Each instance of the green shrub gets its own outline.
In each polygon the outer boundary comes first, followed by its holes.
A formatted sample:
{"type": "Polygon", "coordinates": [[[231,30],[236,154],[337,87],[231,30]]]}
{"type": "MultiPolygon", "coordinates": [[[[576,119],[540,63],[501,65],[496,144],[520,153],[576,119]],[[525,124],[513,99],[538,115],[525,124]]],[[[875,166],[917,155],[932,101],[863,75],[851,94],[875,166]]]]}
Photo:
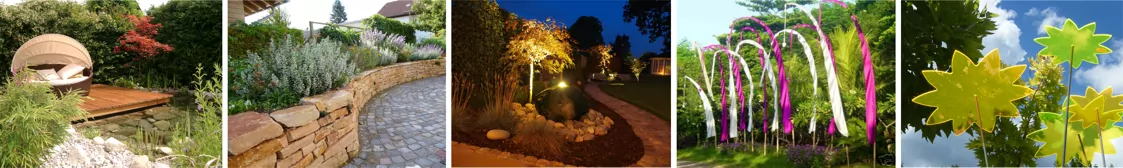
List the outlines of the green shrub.
{"type": "MultiPolygon", "coordinates": [[[[0,139],[0,167],[37,167],[42,163],[41,158],[49,154],[49,150],[56,145],[65,141],[71,135],[66,131],[70,126],[71,118],[80,118],[89,114],[77,106],[84,101],[76,92],[69,92],[60,96],[53,93],[50,86],[46,84],[20,84],[19,79],[9,79],[0,94],[0,121],[4,121],[0,125],[0,139]]],[[[21,76],[31,76],[32,71],[25,69],[21,76]]]]}
{"type": "Polygon", "coordinates": [[[352,57],[352,61],[356,63],[356,66],[362,70],[372,69],[376,67],[380,64],[381,55],[376,51],[369,47],[359,46],[353,46],[349,47],[349,51],[352,57]]]}
{"type": "Polygon", "coordinates": [[[229,45],[229,59],[245,59],[248,53],[267,54],[269,45],[271,41],[289,40],[289,42],[299,45],[303,43],[303,33],[301,30],[268,24],[254,23],[256,24],[247,24],[239,21],[232,24],[229,29],[228,41],[229,45]]]}
{"type": "MultiPolygon", "coordinates": [[[[5,25],[0,34],[0,60],[12,60],[12,56],[24,42],[43,34],[61,34],[71,37],[84,45],[92,57],[95,66],[93,79],[95,83],[108,83],[112,79],[123,76],[130,76],[139,70],[124,65],[133,60],[124,54],[111,52],[117,44],[115,40],[133,26],[122,17],[109,14],[98,13],[90,11],[82,4],[71,1],[46,1],[36,0],[23,2],[13,5],[0,5],[0,25],[5,25]]],[[[12,74],[4,73],[0,76],[0,80],[6,80],[12,74]]]]}
{"type": "Polygon", "coordinates": [[[93,139],[93,138],[101,136],[101,132],[97,129],[89,127],[85,127],[78,130],[81,134],[84,137],[88,139],[93,139]]]}
{"type": "Polygon", "coordinates": [[[398,58],[397,62],[405,62],[414,61],[410,58],[412,58],[413,54],[417,48],[415,45],[411,44],[405,44],[404,46],[399,49],[398,58]]]}
{"type": "MultiPolygon", "coordinates": [[[[215,76],[207,80],[200,66],[195,74],[196,79],[193,83],[196,89],[193,93],[198,108],[187,117],[182,117],[177,119],[172,137],[173,141],[168,143],[169,147],[181,154],[190,159],[176,159],[175,167],[210,167],[223,165],[221,157],[223,140],[222,136],[214,136],[222,134],[221,102],[222,88],[222,80],[221,76],[215,76]]],[[[214,72],[220,74],[218,70],[214,72]]],[[[215,64],[216,68],[220,65],[215,64]]]]}
{"type": "Polygon", "coordinates": [[[446,46],[445,44],[445,40],[442,38],[438,38],[434,37],[432,38],[426,38],[417,43],[417,45],[422,46],[432,45],[441,47],[442,49],[446,46]]]}
{"type": "Polygon", "coordinates": [[[273,92],[289,90],[301,96],[309,96],[342,86],[356,71],[355,64],[349,61],[351,57],[341,49],[341,44],[333,41],[311,42],[301,46],[293,43],[289,40],[282,40],[273,42],[266,54],[250,53],[246,62],[246,67],[236,70],[234,83],[237,94],[249,100],[261,100],[252,96],[273,92]]]}
{"type": "MultiPolygon", "coordinates": [[[[194,78],[190,74],[194,73],[197,65],[206,65],[221,64],[224,48],[222,44],[223,12],[222,1],[197,1],[175,0],[162,5],[151,8],[148,12],[152,18],[152,22],[164,25],[155,36],[155,40],[174,47],[175,50],[148,60],[144,65],[138,66],[140,70],[149,70],[133,75],[139,75],[163,78],[163,81],[172,82],[164,85],[190,87],[194,78]]],[[[215,67],[203,66],[205,73],[216,72],[215,67]]],[[[207,79],[218,74],[206,74],[207,79]]],[[[239,50],[230,50],[232,54],[239,50]]],[[[101,55],[91,55],[96,58],[101,55]]],[[[149,87],[162,87],[160,86],[145,86],[149,87]]],[[[234,46],[232,42],[230,46],[234,46]]]]}
{"type": "Polygon", "coordinates": [[[563,153],[563,147],[566,143],[565,139],[561,135],[561,133],[556,131],[553,126],[544,120],[530,120],[532,121],[525,122],[523,126],[519,128],[512,138],[513,141],[517,144],[536,153],[547,156],[557,156],[563,153]]]}
{"type": "Polygon", "coordinates": [[[387,33],[402,36],[404,37],[406,42],[412,43],[416,42],[415,30],[410,24],[401,22],[400,21],[385,17],[379,14],[376,14],[368,18],[363,19],[362,24],[372,29],[383,31],[387,33]]]}
{"type": "Polygon", "coordinates": [[[322,41],[326,39],[336,41],[342,43],[347,46],[353,46],[359,44],[359,32],[357,31],[347,29],[334,25],[329,25],[324,27],[319,30],[319,35],[318,40],[322,41]]]}

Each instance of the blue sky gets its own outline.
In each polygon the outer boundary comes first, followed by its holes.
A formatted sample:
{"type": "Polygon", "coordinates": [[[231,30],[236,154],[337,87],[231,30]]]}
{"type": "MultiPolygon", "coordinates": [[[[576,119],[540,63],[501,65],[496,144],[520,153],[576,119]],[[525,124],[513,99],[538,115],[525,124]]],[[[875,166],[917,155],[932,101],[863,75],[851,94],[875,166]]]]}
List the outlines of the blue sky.
{"type": "Polygon", "coordinates": [[[523,18],[532,19],[543,21],[547,18],[553,18],[568,27],[572,25],[581,16],[593,16],[602,22],[603,31],[602,35],[606,44],[610,43],[615,40],[615,36],[621,34],[626,34],[630,39],[632,53],[634,57],[639,57],[645,52],[652,52],[658,54],[663,46],[661,38],[653,42],[649,42],[648,36],[640,33],[634,22],[630,23],[624,22],[623,17],[623,7],[628,1],[558,1],[554,0],[540,1],[512,0],[498,0],[499,6],[523,18]]]}
{"type": "MultiPolygon", "coordinates": [[[[984,45],[988,47],[983,52],[996,48],[1000,50],[1003,62],[1009,64],[1028,64],[1027,59],[1034,58],[1036,53],[1045,47],[1033,41],[1034,38],[1048,36],[1044,32],[1044,26],[1052,25],[1060,28],[1066,19],[1071,19],[1080,27],[1093,22],[1097,24],[1096,34],[1112,34],[1113,36],[1109,41],[1103,44],[1112,49],[1113,53],[1098,55],[1100,63],[1096,64],[1083,63],[1081,67],[1073,72],[1071,90],[1076,95],[1082,95],[1088,86],[1101,90],[1109,86],[1113,86],[1115,94],[1123,94],[1123,76],[1123,17],[1123,11],[1117,10],[1123,7],[1123,1],[1071,1],[1059,2],[1037,1],[1016,1],[1012,2],[1000,1],[988,1],[986,8],[1000,16],[994,19],[999,25],[992,35],[984,38],[984,45]]],[[[1027,80],[1032,77],[1034,71],[1027,69],[1022,78],[1027,80]]],[[[1066,68],[1065,83],[1069,76],[1066,68]]],[[[1069,67],[1066,62],[1064,67],[1069,67]]]]}
{"type": "Polygon", "coordinates": [[[733,1],[673,1],[676,13],[673,20],[675,26],[675,30],[672,34],[675,41],[672,41],[672,45],[677,45],[681,40],[685,39],[691,42],[698,42],[699,45],[717,44],[715,36],[721,34],[728,33],[730,25],[734,19],[746,16],[756,15],[758,13],[748,11],[747,8],[738,5],[733,1]]]}

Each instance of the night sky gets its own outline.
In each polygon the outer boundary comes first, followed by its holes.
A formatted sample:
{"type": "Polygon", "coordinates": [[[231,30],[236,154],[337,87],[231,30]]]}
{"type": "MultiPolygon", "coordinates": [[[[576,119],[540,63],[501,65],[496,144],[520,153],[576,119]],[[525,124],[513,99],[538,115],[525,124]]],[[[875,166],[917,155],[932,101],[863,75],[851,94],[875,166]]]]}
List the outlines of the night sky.
{"type": "Polygon", "coordinates": [[[630,37],[631,47],[633,57],[639,57],[645,52],[651,52],[659,54],[662,47],[662,37],[650,43],[648,36],[640,33],[634,22],[630,23],[623,21],[623,7],[628,1],[587,1],[583,0],[575,1],[559,1],[555,0],[539,1],[515,0],[496,0],[500,7],[518,15],[520,17],[526,19],[532,19],[543,21],[548,18],[552,18],[563,24],[568,28],[581,16],[593,16],[600,20],[603,28],[602,35],[606,44],[611,44],[615,39],[615,35],[624,34],[630,37]]]}

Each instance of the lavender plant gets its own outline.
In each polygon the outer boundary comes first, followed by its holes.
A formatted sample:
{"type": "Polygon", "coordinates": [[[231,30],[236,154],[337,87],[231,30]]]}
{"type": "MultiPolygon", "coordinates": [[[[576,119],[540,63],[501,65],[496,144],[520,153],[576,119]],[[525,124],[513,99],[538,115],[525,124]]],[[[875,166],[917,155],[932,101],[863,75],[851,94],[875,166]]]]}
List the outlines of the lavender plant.
{"type": "Polygon", "coordinates": [[[411,60],[423,60],[434,59],[440,57],[443,52],[443,48],[441,46],[431,45],[424,45],[420,47],[419,47],[413,52],[411,60]]]}
{"type": "Polygon", "coordinates": [[[405,38],[401,36],[393,34],[389,34],[376,29],[372,29],[363,32],[360,37],[360,44],[369,47],[380,49],[390,49],[398,53],[402,48],[406,47],[405,38]]]}

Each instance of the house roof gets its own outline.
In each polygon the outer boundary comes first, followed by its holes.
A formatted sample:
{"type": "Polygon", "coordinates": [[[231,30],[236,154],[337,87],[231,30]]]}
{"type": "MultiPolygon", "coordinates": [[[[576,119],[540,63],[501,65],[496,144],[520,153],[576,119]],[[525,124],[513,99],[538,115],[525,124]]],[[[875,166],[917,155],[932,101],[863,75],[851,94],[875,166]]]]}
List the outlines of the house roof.
{"type": "Polygon", "coordinates": [[[244,15],[246,16],[272,8],[288,2],[288,0],[245,0],[241,3],[243,3],[243,7],[244,15]]]}
{"type": "Polygon", "coordinates": [[[411,0],[398,0],[387,3],[379,10],[378,14],[382,15],[388,18],[392,18],[411,15],[410,7],[413,1],[411,0]]]}

